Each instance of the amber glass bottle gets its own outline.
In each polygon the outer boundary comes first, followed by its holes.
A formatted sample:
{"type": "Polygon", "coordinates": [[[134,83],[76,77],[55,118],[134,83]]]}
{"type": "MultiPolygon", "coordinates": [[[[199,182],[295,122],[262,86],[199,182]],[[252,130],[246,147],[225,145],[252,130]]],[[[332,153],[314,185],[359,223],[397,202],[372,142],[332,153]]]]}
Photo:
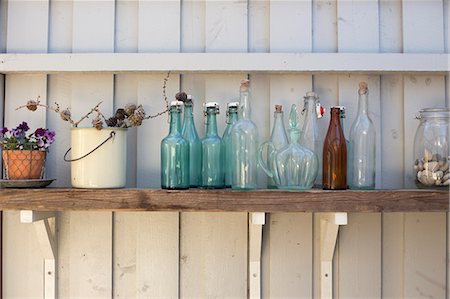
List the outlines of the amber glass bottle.
{"type": "Polygon", "coordinates": [[[339,190],[343,190],[347,188],[347,153],[346,142],[340,122],[340,113],[341,107],[331,107],[331,118],[330,123],[324,143],[323,150],[323,189],[339,190]]]}

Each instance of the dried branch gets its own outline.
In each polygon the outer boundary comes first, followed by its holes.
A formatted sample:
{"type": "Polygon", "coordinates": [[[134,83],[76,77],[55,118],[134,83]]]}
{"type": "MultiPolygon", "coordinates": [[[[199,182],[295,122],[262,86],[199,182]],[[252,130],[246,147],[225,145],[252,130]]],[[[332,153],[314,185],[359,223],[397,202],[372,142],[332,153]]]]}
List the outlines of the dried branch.
{"type": "Polygon", "coordinates": [[[97,112],[98,112],[98,108],[101,104],[104,101],[101,101],[93,108],[77,122],[73,123],[74,127],[77,127],[79,123],[83,121],[85,119],[89,117],[92,113],[97,112]]]}

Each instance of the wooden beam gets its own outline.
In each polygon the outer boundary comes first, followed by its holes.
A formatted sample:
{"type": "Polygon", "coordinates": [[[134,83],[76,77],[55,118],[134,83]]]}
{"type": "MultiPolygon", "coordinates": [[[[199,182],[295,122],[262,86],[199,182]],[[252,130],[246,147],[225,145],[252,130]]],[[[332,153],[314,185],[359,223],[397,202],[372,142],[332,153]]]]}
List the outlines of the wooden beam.
{"type": "Polygon", "coordinates": [[[449,211],[449,192],[433,190],[382,190],[360,191],[353,190],[341,191],[327,191],[321,190],[299,191],[267,190],[245,191],[219,190],[194,190],[172,191],[156,189],[73,189],[46,188],[42,189],[0,189],[0,210],[11,210],[64,211],[86,210],[95,211],[233,211],[256,212],[401,212],[426,211],[430,212],[449,211]]]}

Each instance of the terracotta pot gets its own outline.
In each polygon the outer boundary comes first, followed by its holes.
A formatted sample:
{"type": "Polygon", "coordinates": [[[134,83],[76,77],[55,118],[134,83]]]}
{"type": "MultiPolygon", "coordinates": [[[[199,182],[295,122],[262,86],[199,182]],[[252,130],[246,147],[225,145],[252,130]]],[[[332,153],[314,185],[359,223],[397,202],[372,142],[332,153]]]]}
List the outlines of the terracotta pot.
{"type": "Polygon", "coordinates": [[[32,150],[2,150],[2,156],[3,160],[6,171],[6,178],[12,180],[37,179],[42,179],[44,172],[45,161],[46,155],[46,151],[32,150]]]}

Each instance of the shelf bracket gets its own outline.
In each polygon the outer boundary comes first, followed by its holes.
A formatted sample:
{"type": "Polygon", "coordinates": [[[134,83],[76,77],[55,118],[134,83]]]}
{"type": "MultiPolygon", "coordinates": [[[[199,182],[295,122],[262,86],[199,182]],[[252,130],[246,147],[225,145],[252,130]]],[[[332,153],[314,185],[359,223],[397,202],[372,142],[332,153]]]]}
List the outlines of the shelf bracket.
{"type": "Polygon", "coordinates": [[[253,299],[257,299],[261,298],[261,261],[262,239],[262,228],[265,223],[265,212],[254,212],[249,214],[249,226],[248,230],[249,238],[248,252],[249,256],[248,261],[248,271],[249,291],[248,298],[253,299]]]}
{"type": "Polygon", "coordinates": [[[325,213],[320,215],[320,249],[321,271],[320,270],[321,299],[333,299],[333,257],[338,235],[339,225],[347,225],[347,213],[325,213]]]}
{"type": "Polygon", "coordinates": [[[33,224],[35,229],[36,235],[39,242],[41,250],[43,254],[43,269],[44,291],[44,299],[52,299],[56,298],[56,265],[55,261],[56,255],[56,247],[55,228],[50,225],[49,218],[57,217],[55,212],[45,212],[29,210],[20,210],[20,219],[21,223],[33,224]]]}

